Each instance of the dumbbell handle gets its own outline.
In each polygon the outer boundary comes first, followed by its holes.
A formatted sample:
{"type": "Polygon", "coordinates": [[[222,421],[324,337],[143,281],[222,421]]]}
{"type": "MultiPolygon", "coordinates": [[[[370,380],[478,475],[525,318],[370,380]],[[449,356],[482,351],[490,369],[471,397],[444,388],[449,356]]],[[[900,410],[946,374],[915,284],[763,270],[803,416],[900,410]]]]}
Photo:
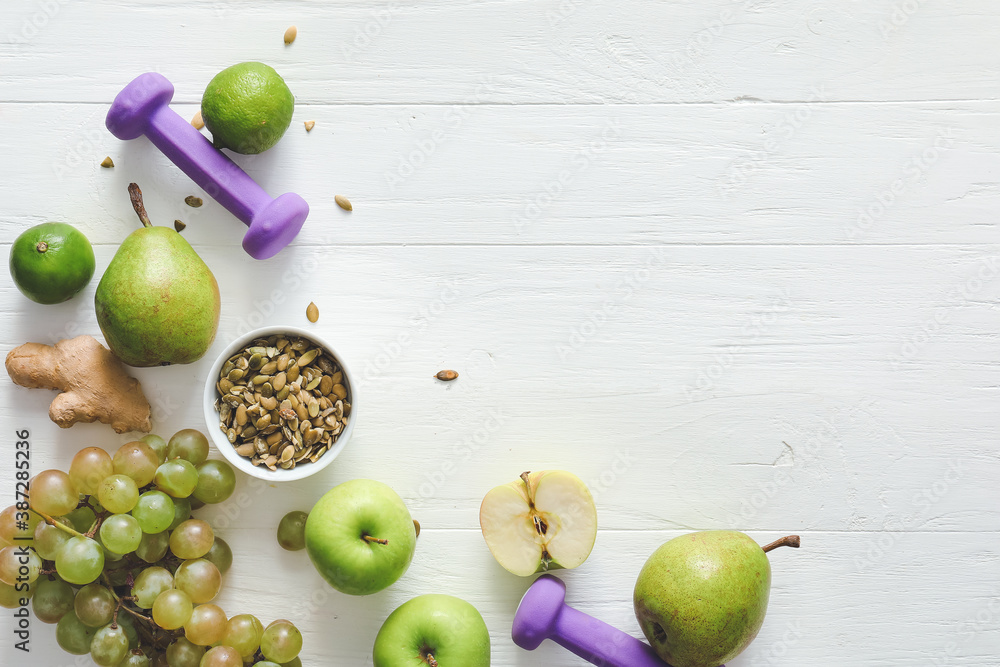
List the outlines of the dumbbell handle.
{"type": "Polygon", "coordinates": [[[598,666],[613,667],[670,667],[661,661],[650,646],[608,624],[566,605],[556,621],[555,634],[549,638],[576,655],[598,666]]]}
{"type": "Polygon", "coordinates": [[[255,213],[268,205],[273,200],[255,181],[247,177],[244,171],[222,152],[216,149],[206,137],[168,106],[162,106],[151,115],[145,135],[163,154],[211,196],[240,220],[249,226],[255,213]]]}

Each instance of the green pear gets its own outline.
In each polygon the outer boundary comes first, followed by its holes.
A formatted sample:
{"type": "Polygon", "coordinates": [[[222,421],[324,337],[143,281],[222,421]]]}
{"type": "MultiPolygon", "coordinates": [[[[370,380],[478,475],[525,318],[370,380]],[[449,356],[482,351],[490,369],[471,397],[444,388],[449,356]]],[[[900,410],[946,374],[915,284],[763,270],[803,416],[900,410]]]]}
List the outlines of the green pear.
{"type": "Polygon", "coordinates": [[[647,639],[660,657],[674,667],[717,667],[741,653],[755,638],[763,623],[769,597],[771,574],[767,552],[778,546],[799,546],[799,537],[786,537],[762,548],[747,535],[734,531],[706,531],[679,536],[662,545],[651,555],[640,572],[634,591],[634,605],[636,616],[647,639]]]}
{"type": "Polygon", "coordinates": [[[220,294],[216,278],[187,241],[171,227],[153,227],[142,204],[141,191],[133,182],[128,190],[143,227],[129,235],[120,246],[97,287],[95,302],[98,323],[111,351],[127,365],[143,367],[194,362],[203,356],[214,340],[220,316],[220,294]]]}

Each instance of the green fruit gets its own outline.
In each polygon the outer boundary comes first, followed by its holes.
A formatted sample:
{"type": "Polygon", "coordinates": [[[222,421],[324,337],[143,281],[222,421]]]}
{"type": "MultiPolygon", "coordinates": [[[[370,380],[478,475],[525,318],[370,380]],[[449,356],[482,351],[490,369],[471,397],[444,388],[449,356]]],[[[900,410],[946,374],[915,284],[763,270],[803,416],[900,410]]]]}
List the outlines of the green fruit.
{"type": "Polygon", "coordinates": [[[481,615],[471,604],[459,598],[447,595],[429,594],[411,599],[392,612],[379,630],[373,649],[373,667],[400,667],[406,665],[436,664],[440,667],[489,667],[491,658],[489,632],[481,615]]]}
{"type": "Polygon", "coordinates": [[[398,580],[409,566],[415,549],[416,533],[411,516],[402,500],[389,486],[373,480],[359,479],[343,483],[327,492],[310,511],[305,528],[305,544],[308,555],[319,572],[335,590],[352,595],[368,595],[382,590],[398,580]]]}
{"type": "Polygon", "coordinates": [[[95,301],[98,323],[111,351],[126,364],[142,367],[193,362],[201,358],[214,340],[220,316],[220,293],[215,277],[186,240],[172,228],[152,226],[142,206],[140,191],[134,186],[133,201],[144,227],[130,234],[121,245],[101,279],[96,292],[95,301]]]}
{"type": "Polygon", "coordinates": [[[16,286],[29,299],[42,304],[56,304],[68,300],[80,292],[91,281],[95,268],[95,256],[90,242],[82,232],[65,223],[50,222],[35,226],[22,233],[13,243],[9,259],[9,269],[16,286]]]}
{"type": "MultiPolygon", "coordinates": [[[[743,651],[757,635],[765,616],[770,591],[770,565],[764,549],[745,534],[734,531],[706,531],[680,536],[665,543],[652,554],[641,570],[634,591],[634,605],[636,616],[646,637],[659,656],[674,667],[715,667],[729,661],[743,651]]],[[[789,538],[789,545],[798,547],[798,541],[789,538]]]]}
{"type": "Polygon", "coordinates": [[[294,109],[294,97],[282,78],[273,68],[258,62],[246,62],[229,67],[215,76],[208,85],[202,99],[202,115],[204,123],[212,134],[215,146],[243,154],[258,154],[275,145],[289,127],[294,109]]]}

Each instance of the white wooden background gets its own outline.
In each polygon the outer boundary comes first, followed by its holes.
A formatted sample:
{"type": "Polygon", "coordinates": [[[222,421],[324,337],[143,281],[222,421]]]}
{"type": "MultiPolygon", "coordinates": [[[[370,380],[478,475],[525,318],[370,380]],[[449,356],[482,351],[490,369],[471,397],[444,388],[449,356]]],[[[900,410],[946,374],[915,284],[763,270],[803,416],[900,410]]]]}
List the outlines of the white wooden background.
{"type": "MultiPolygon", "coordinates": [[[[481,610],[491,631],[495,666],[578,665],[582,662],[553,644],[525,653],[509,641],[511,616],[529,581],[509,575],[494,562],[478,530],[478,505],[486,491],[528,469],[565,468],[591,482],[602,528],[590,561],[565,576],[572,604],[636,635],[631,592],[640,565],[659,543],[689,530],[740,528],[762,543],[794,531],[804,548],[774,552],[771,609],[757,641],[731,665],[1000,665],[1000,578],[998,480],[1000,116],[1000,9],[995,2],[722,0],[201,1],[6,0],[0,9],[0,164],[2,250],[29,225],[49,220],[75,223],[95,242],[100,276],[121,240],[137,226],[125,189],[132,179],[142,185],[153,222],[187,221],[185,234],[216,274],[225,298],[219,335],[207,357],[194,365],[137,370],[164,437],[183,427],[205,427],[197,397],[212,356],[237,334],[261,323],[306,325],[305,306],[315,300],[322,313],[315,330],[329,337],[363,379],[358,427],[344,455],[316,479],[272,488],[243,479],[232,501],[205,512],[238,553],[219,602],[227,612],[291,618],[305,632],[304,665],[369,665],[374,636],[387,613],[417,593],[444,592],[467,598],[481,610]],[[296,120],[276,149],[237,160],[273,194],[295,190],[310,202],[313,213],[293,246],[263,263],[240,251],[243,226],[211,200],[197,212],[182,201],[199,190],[144,140],[120,143],[103,128],[104,115],[118,90],[141,71],[159,70],[176,85],[175,109],[190,118],[210,77],[226,66],[252,58],[275,66],[297,97],[296,120]],[[325,587],[302,553],[283,553],[272,537],[280,515],[309,507],[330,487],[357,476],[381,479],[399,491],[423,526],[413,566],[395,587],[369,598],[346,597],[325,587]],[[445,367],[460,371],[460,380],[445,386],[430,377],[445,367]],[[335,192],[352,198],[351,215],[333,205],[335,192]],[[299,40],[286,48],[281,34],[295,23],[299,40]],[[118,166],[109,172],[97,165],[108,154],[118,166]]],[[[65,468],[78,448],[98,444],[112,451],[128,439],[99,424],[60,431],[45,416],[51,395],[0,383],[1,505],[12,501],[13,431],[32,429],[33,469],[65,468]]],[[[3,346],[99,331],[92,308],[97,277],[81,297],[60,306],[36,306],[1,280],[3,346]]],[[[36,622],[27,663],[0,630],[2,664],[77,665],[54,645],[53,628],[36,622]]]]}

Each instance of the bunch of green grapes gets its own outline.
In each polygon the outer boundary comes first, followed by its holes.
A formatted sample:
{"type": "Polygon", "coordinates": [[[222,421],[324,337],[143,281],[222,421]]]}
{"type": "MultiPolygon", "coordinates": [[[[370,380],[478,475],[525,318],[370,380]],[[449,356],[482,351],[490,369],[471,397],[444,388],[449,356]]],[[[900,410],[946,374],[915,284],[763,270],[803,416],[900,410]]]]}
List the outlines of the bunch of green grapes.
{"type": "Polygon", "coordinates": [[[112,457],[102,448],[88,447],[75,454],[68,472],[45,470],[31,479],[27,500],[0,512],[0,605],[13,609],[29,598],[36,618],[56,626],[56,641],[67,653],[90,656],[100,667],[300,667],[301,632],[287,620],[276,620],[265,628],[257,618],[245,613],[230,618],[213,602],[233,559],[231,550],[206,522],[192,517],[192,510],[225,500],[235,491],[235,473],[225,461],[208,460],[209,442],[201,432],[185,428],[166,441],[154,434],[124,445],[112,457]]]}

